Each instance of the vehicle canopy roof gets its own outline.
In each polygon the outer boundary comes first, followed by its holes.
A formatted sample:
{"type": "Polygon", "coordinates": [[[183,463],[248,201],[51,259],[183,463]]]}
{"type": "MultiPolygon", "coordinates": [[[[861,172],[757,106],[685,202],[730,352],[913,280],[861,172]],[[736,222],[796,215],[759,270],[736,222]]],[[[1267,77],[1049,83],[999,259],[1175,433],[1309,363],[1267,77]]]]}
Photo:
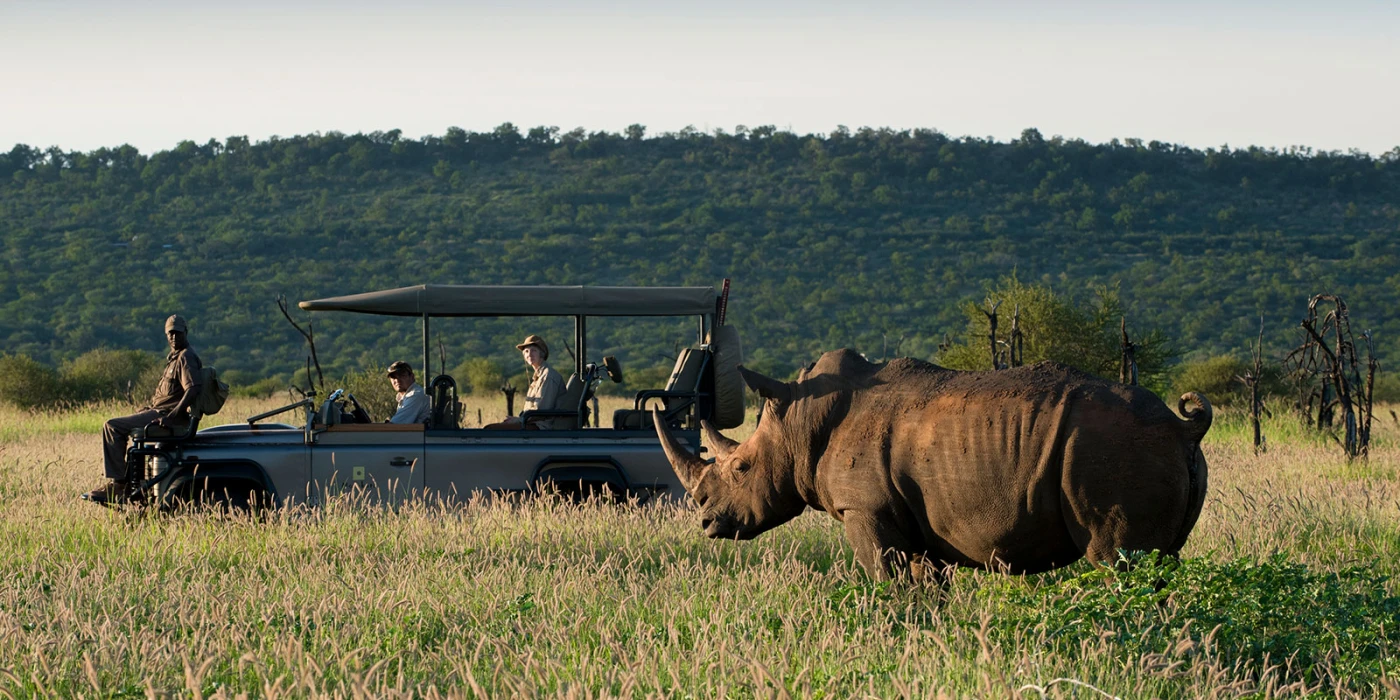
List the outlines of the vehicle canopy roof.
{"type": "Polygon", "coordinates": [[[643,287],[443,285],[426,284],[415,286],[300,302],[298,307],[307,311],[341,311],[380,315],[424,317],[513,316],[676,316],[710,314],[715,312],[717,295],[713,287],[643,287]]]}

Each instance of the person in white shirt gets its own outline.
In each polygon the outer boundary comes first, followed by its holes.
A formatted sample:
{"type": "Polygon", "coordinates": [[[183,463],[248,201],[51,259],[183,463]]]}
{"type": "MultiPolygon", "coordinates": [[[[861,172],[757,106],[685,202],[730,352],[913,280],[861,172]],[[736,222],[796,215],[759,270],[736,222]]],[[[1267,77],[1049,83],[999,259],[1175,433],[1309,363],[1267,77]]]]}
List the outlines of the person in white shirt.
{"type": "Polygon", "coordinates": [[[403,361],[396,361],[388,367],[388,376],[396,392],[397,410],[388,422],[398,424],[425,424],[431,416],[431,401],[423,388],[416,382],[414,373],[410,365],[403,361]]]}

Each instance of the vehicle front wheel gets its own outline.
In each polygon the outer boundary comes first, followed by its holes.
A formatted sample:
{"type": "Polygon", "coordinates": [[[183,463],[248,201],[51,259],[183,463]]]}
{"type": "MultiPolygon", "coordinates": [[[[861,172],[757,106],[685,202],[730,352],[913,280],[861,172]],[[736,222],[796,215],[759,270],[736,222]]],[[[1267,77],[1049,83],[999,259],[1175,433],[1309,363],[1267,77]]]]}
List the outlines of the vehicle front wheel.
{"type": "Polygon", "coordinates": [[[206,477],[190,480],[171,492],[166,501],[172,509],[192,508],[197,509],[207,508],[224,511],[239,512],[253,512],[272,505],[271,494],[259,483],[248,479],[224,477],[206,477]]]}

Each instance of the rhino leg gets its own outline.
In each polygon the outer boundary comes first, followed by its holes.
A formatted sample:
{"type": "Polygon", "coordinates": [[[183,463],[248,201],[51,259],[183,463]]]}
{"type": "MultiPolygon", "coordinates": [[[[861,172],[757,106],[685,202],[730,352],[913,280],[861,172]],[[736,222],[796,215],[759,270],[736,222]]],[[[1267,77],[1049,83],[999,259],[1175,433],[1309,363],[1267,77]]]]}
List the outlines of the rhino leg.
{"type": "Polygon", "coordinates": [[[942,584],[942,567],[940,563],[927,557],[911,538],[890,522],[871,513],[846,510],[841,515],[847,538],[855,552],[857,560],[869,575],[878,580],[894,580],[911,582],[917,584],[942,584]]]}

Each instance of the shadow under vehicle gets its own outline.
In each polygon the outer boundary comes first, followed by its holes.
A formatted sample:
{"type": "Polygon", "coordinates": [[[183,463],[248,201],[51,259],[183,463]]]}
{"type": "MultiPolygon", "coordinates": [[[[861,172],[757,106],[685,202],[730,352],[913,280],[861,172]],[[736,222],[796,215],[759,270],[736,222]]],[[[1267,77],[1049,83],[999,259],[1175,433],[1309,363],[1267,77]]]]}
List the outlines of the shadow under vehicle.
{"type": "Polygon", "coordinates": [[[137,437],[127,457],[145,473],[140,495],[145,504],[168,508],[191,502],[215,502],[231,506],[320,504],[339,493],[358,490],[374,501],[393,502],[418,497],[463,499],[473,492],[529,492],[552,488],[565,492],[604,492],[619,496],[678,498],[686,494],[663,452],[650,415],[653,407],[692,450],[700,450],[700,422],[703,418],[723,428],[743,423],[743,386],[736,369],[740,353],[737,332],[722,323],[725,298],[710,287],[632,287],[424,285],[302,302],[299,308],[313,312],[333,311],[415,318],[423,323],[424,367],[428,367],[431,319],[446,317],[572,316],[575,363],[555,410],[521,413],[522,420],[550,418],[555,429],[506,431],[462,427],[454,377],[439,374],[424,386],[434,402],[431,418],[423,425],[356,422],[358,402],[342,389],[247,418],[245,422],[193,430],[187,436],[137,437]],[[587,327],[589,317],[695,316],[696,343],[681,350],[666,386],[637,392],[632,406],[600,421],[588,408],[595,390],[604,378],[621,381],[621,369],[611,356],[598,363],[588,361],[587,327]],[[280,415],[285,422],[266,422],[280,415]]]}

